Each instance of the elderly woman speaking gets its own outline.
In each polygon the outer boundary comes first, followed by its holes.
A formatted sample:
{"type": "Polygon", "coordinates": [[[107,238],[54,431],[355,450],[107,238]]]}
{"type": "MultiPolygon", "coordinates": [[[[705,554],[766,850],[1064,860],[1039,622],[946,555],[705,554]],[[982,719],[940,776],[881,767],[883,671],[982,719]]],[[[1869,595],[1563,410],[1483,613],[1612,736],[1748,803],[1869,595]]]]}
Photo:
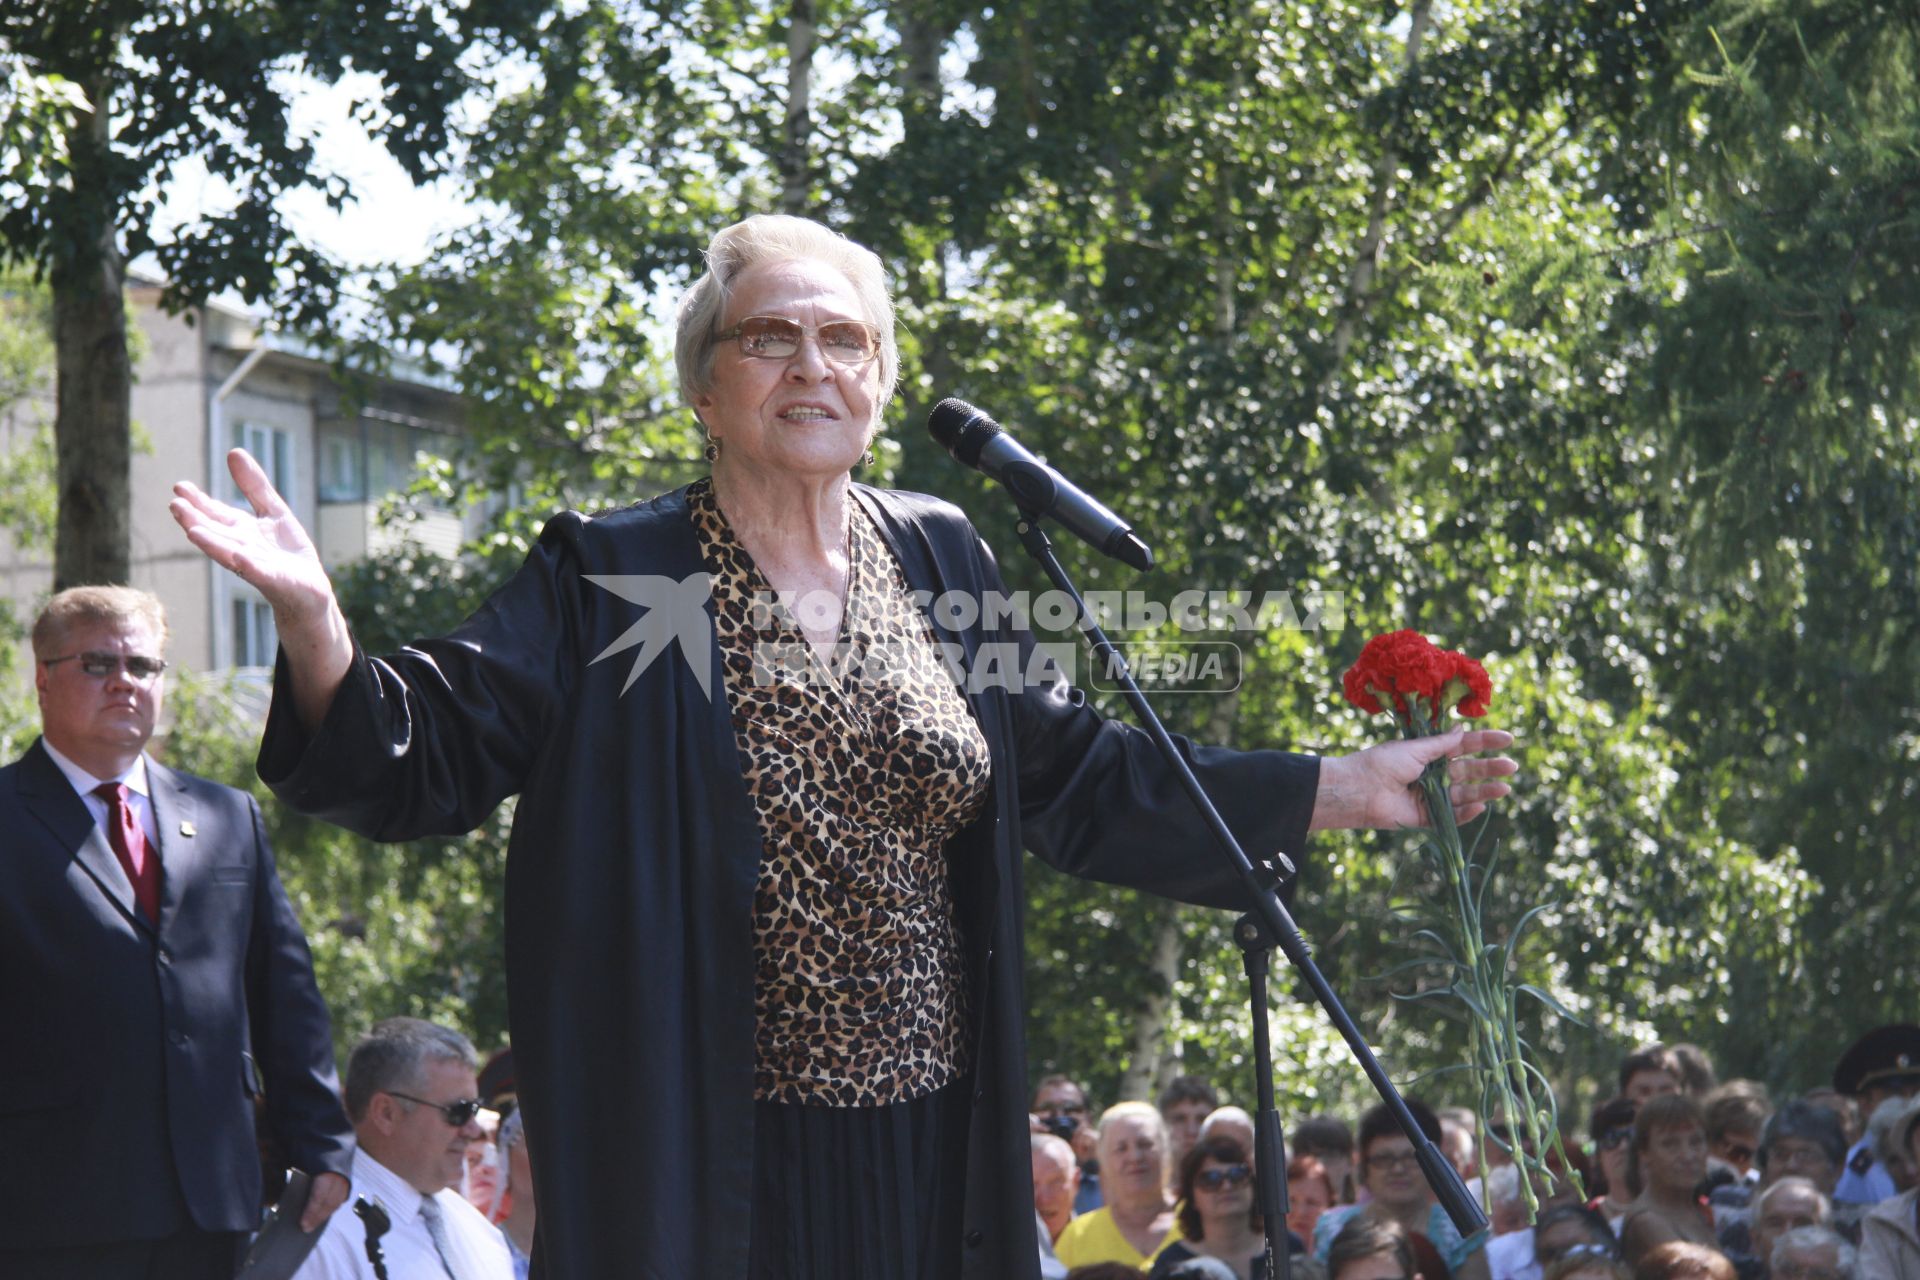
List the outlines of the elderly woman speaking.
{"type": "MultiPolygon", "coordinates": [[[[676,356],[684,391],[705,431],[712,478],[607,514],[554,516],[519,573],[453,634],[374,659],[356,647],[309,539],[250,457],[228,459],[250,514],[181,483],[171,509],[196,547],[255,586],[273,607],[282,647],[258,768],[287,804],[381,840],[463,832],[518,793],[506,886],[510,1017],[539,1198],[536,1276],[902,1279],[1031,1276],[1036,1268],[1022,1036],[1020,847],[1067,871],[1215,907],[1244,906],[1190,805],[1144,735],[1099,716],[1001,612],[975,614],[969,626],[915,601],[1003,592],[994,561],[960,511],[938,500],[854,484],[898,375],[892,311],[879,259],[837,234],[801,218],[755,217],[721,232],[679,313],[676,356]],[[992,653],[992,667],[1024,678],[955,679],[992,653]]],[[[1310,829],[1420,823],[1410,785],[1428,760],[1507,746],[1510,735],[1482,730],[1331,758],[1182,746],[1245,846],[1299,856],[1310,829]]],[[[1465,819],[1505,792],[1510,759],[1454,759],[1454,802],[1465,819]]]]}

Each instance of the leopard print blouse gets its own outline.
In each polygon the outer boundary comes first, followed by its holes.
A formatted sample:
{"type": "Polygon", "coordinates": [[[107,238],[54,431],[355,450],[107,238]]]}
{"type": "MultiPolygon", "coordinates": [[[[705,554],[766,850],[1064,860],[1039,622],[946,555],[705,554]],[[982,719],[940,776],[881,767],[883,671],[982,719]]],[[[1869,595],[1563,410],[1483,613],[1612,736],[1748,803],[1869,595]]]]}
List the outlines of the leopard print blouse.
{"type": "Polygon", "coordinates": [[[984,807],[991,779],[988,746],[950,675],[888,549],[858,503],[850,499],[849,584],[839,645],[831,668],[820,660],[728,525],[704,479],[688,491],[692,517],[712,582],[716,628],[736,739],[764,841],[755,902],[756,1099],[842,1107],[874,1106],[924,1096],[965,1072],[967,994],[944,845],[984,807]]]}

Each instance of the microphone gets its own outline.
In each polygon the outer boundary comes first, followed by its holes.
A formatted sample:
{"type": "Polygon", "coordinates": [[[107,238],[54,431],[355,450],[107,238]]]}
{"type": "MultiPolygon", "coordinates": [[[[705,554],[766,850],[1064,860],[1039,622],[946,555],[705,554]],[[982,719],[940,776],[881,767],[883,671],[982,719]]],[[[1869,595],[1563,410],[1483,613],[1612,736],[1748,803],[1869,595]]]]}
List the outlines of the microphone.
{"type": "Polygon", "coordinates": [[[1117,515],[1033,455],[984,412],[963,400],[948,397],[935,406],[928,418],[929,434],[958,461],[998,481],[1011,491],[1023,512],[1036,517],[1049,517],[1099,551],[1136,569],[1147,570],[1154,564],[1152,552],[1117,515]]]}

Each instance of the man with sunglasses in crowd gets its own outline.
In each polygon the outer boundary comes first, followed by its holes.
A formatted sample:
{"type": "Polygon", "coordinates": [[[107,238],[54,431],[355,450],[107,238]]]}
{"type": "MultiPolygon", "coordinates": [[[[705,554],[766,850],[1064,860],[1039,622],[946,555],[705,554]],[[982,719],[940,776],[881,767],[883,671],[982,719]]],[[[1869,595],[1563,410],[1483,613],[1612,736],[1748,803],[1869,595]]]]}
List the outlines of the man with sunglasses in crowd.
{"type": "Polygon", "coordinates": [[[379,1023],[355,1045],[347,1067],[346,1102],[358,1142],[352,1168],[355,1198],[378,1206],[379,1213],[336,1213],[294,1280],[372,1280],[376,1254],[390,1280],[513,1280],[513,1266],[504,1235],[459,1193],[469,1145],[484,1140],[475,1051],[465,1035],[416,1018],[396,1017],[379,1023]],[[367,1221],[384,1226],[369,1249],[367,1221]]]}
{"type": "Polygon", "coordinates": [[[42,737],[0,771],[0,1020],[7,1041],[0,1076],[0,1274],[14,1280],[160,1280],[230,1276],[264,1206],[253,1100],[262,1095],[271,1132],[296,1167],[314,1176],[301,1223],[316,1230],[346,1197],[352,1142],[338,1097],[327,1011],[317,990],[306,942],[278,879],[258,808],[248,794],[163,767],[145,754],[164,701],[166,617],[153,595],[123,587],[81,587],[55,594],[36,619],[31,634],[42,737]]]}

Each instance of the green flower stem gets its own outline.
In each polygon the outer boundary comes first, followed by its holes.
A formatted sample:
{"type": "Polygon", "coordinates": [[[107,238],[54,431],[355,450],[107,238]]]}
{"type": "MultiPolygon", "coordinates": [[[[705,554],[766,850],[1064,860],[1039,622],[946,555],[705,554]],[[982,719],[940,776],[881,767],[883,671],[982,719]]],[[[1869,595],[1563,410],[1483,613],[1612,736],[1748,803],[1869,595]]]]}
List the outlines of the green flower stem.
{"type": "MultiPolygon", "coordinates": [[[[1536,1183],[1543,1188],[1554,1180],[1544,1157],[1556,1151],[1567,1176],[1574,1177],[1560,1139],[1556,1106],[1550,1090],[1539,1090],[1540,1076],[1530,1063],[1518,1033],[1517,959],[1509,950],[1519,940],[1511,934],[1505,944],[1488,946],[1474,890],[1474,871],[1486,872],[1469,862],[1449,795],[1448,761],[1443,757],[1427,766],[1418,783],[1430,823],[1427,844],[1453,901],[1451,909],[1439,924],[1455,960],[1452,991],[1465,1007],[1472,1053],[1469,1066],[1480,1087],[1482,1115],[1503,1114],[1511,1134],[1525,1138],[1511,1154],[1522,1170],[1521,1191],[1530,1222],[1538,1213],[1536,1183]]],[[[1444,732],[1444,713],[1429,722],[1419,713],[1395,717],[1407,738],[1416,739],[1444,732]]],[[[1479,1141],[1482,1173],[1487,1169],[1490,1137],[1483,1127],[1479,1141]]]]}

